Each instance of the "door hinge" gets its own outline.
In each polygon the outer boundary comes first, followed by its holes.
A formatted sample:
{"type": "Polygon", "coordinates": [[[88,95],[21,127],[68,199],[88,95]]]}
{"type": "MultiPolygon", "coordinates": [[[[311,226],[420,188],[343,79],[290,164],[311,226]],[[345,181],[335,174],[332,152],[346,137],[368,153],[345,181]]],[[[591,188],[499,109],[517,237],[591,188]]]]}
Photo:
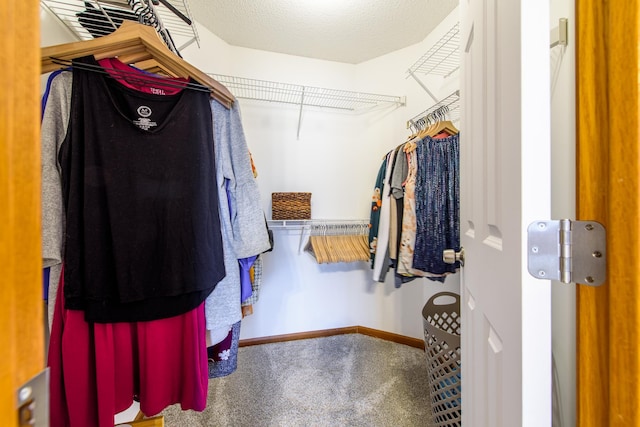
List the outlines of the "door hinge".
{"type": "Polygon", "coordinates": [[[574,221],[566,219],[555,221],[535,221],[528,226],[528,270],[531,275],[539,279],[558,280],[564,283],[574,282],[594,286],[601,285],[606,279],[606,232],[603,225],[594,221],[574,221]]]}
{"type": "Polygon", "coordinates": [[[18,427],[49,427],[49,368],[46,368],[19,388],[17,392],[17,399],[16,403],[18,414],[18,427]]]}

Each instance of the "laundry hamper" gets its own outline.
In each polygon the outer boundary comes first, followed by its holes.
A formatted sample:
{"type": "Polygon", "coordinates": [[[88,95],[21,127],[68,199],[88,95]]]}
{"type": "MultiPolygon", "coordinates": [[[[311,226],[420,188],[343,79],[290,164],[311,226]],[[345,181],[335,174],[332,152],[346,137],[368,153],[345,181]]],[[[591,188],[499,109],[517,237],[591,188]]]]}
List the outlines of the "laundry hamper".
{"type": "Polygon", "coordinates": [[[436,427],[456,427],[461,425],[461,381],[460,338],[460,295],[450,292],[442,292],[434,295],[428,300],[422,310],[425,338],[425,349],[428,367],[429,387],[432,417],[431,426],[436,427]]]}

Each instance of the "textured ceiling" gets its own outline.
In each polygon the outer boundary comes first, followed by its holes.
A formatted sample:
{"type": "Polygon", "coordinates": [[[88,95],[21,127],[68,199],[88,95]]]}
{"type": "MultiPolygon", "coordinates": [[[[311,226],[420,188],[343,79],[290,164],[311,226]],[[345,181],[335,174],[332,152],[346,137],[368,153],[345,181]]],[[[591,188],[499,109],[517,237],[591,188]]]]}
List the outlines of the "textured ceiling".
{"type": "Polygon", "coordinates": [[[189,0],[193,18],[230,45],[347,63],[359,63],[422,41],[458,4],[457,0],[189,0]]]}

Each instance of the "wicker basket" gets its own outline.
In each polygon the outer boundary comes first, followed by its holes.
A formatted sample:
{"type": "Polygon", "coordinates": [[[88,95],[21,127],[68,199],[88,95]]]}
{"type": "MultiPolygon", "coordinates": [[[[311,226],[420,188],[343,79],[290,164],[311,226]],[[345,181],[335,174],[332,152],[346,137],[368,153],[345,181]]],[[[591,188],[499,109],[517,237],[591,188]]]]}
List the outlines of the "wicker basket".
{"type": "Polygon", "coordinates": [[[297,192],[289,192],[287,193],[282,192],[278,193],[272,193],[272,220],[298,220],[311,219],[311,193],[297,192]]]}

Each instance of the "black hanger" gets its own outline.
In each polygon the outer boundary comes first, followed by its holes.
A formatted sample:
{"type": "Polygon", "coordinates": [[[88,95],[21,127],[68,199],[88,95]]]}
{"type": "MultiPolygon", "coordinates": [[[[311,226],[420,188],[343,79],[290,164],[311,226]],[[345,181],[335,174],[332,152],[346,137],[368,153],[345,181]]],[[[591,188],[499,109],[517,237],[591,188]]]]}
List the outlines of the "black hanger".
{"type": "Polygon", "coordinates": [[[68,67],[99,73],[114,79],[121,78],[131,83],[147,84],[151,83],[167,87],[200,91],[209,93],[211,90],[210,88],[194,81],[178,82],[171,78],[147,73],[141,70],[137,71],[135,68],[130,71],[97,65],[51,57],[51,62],[68,67]]]}

